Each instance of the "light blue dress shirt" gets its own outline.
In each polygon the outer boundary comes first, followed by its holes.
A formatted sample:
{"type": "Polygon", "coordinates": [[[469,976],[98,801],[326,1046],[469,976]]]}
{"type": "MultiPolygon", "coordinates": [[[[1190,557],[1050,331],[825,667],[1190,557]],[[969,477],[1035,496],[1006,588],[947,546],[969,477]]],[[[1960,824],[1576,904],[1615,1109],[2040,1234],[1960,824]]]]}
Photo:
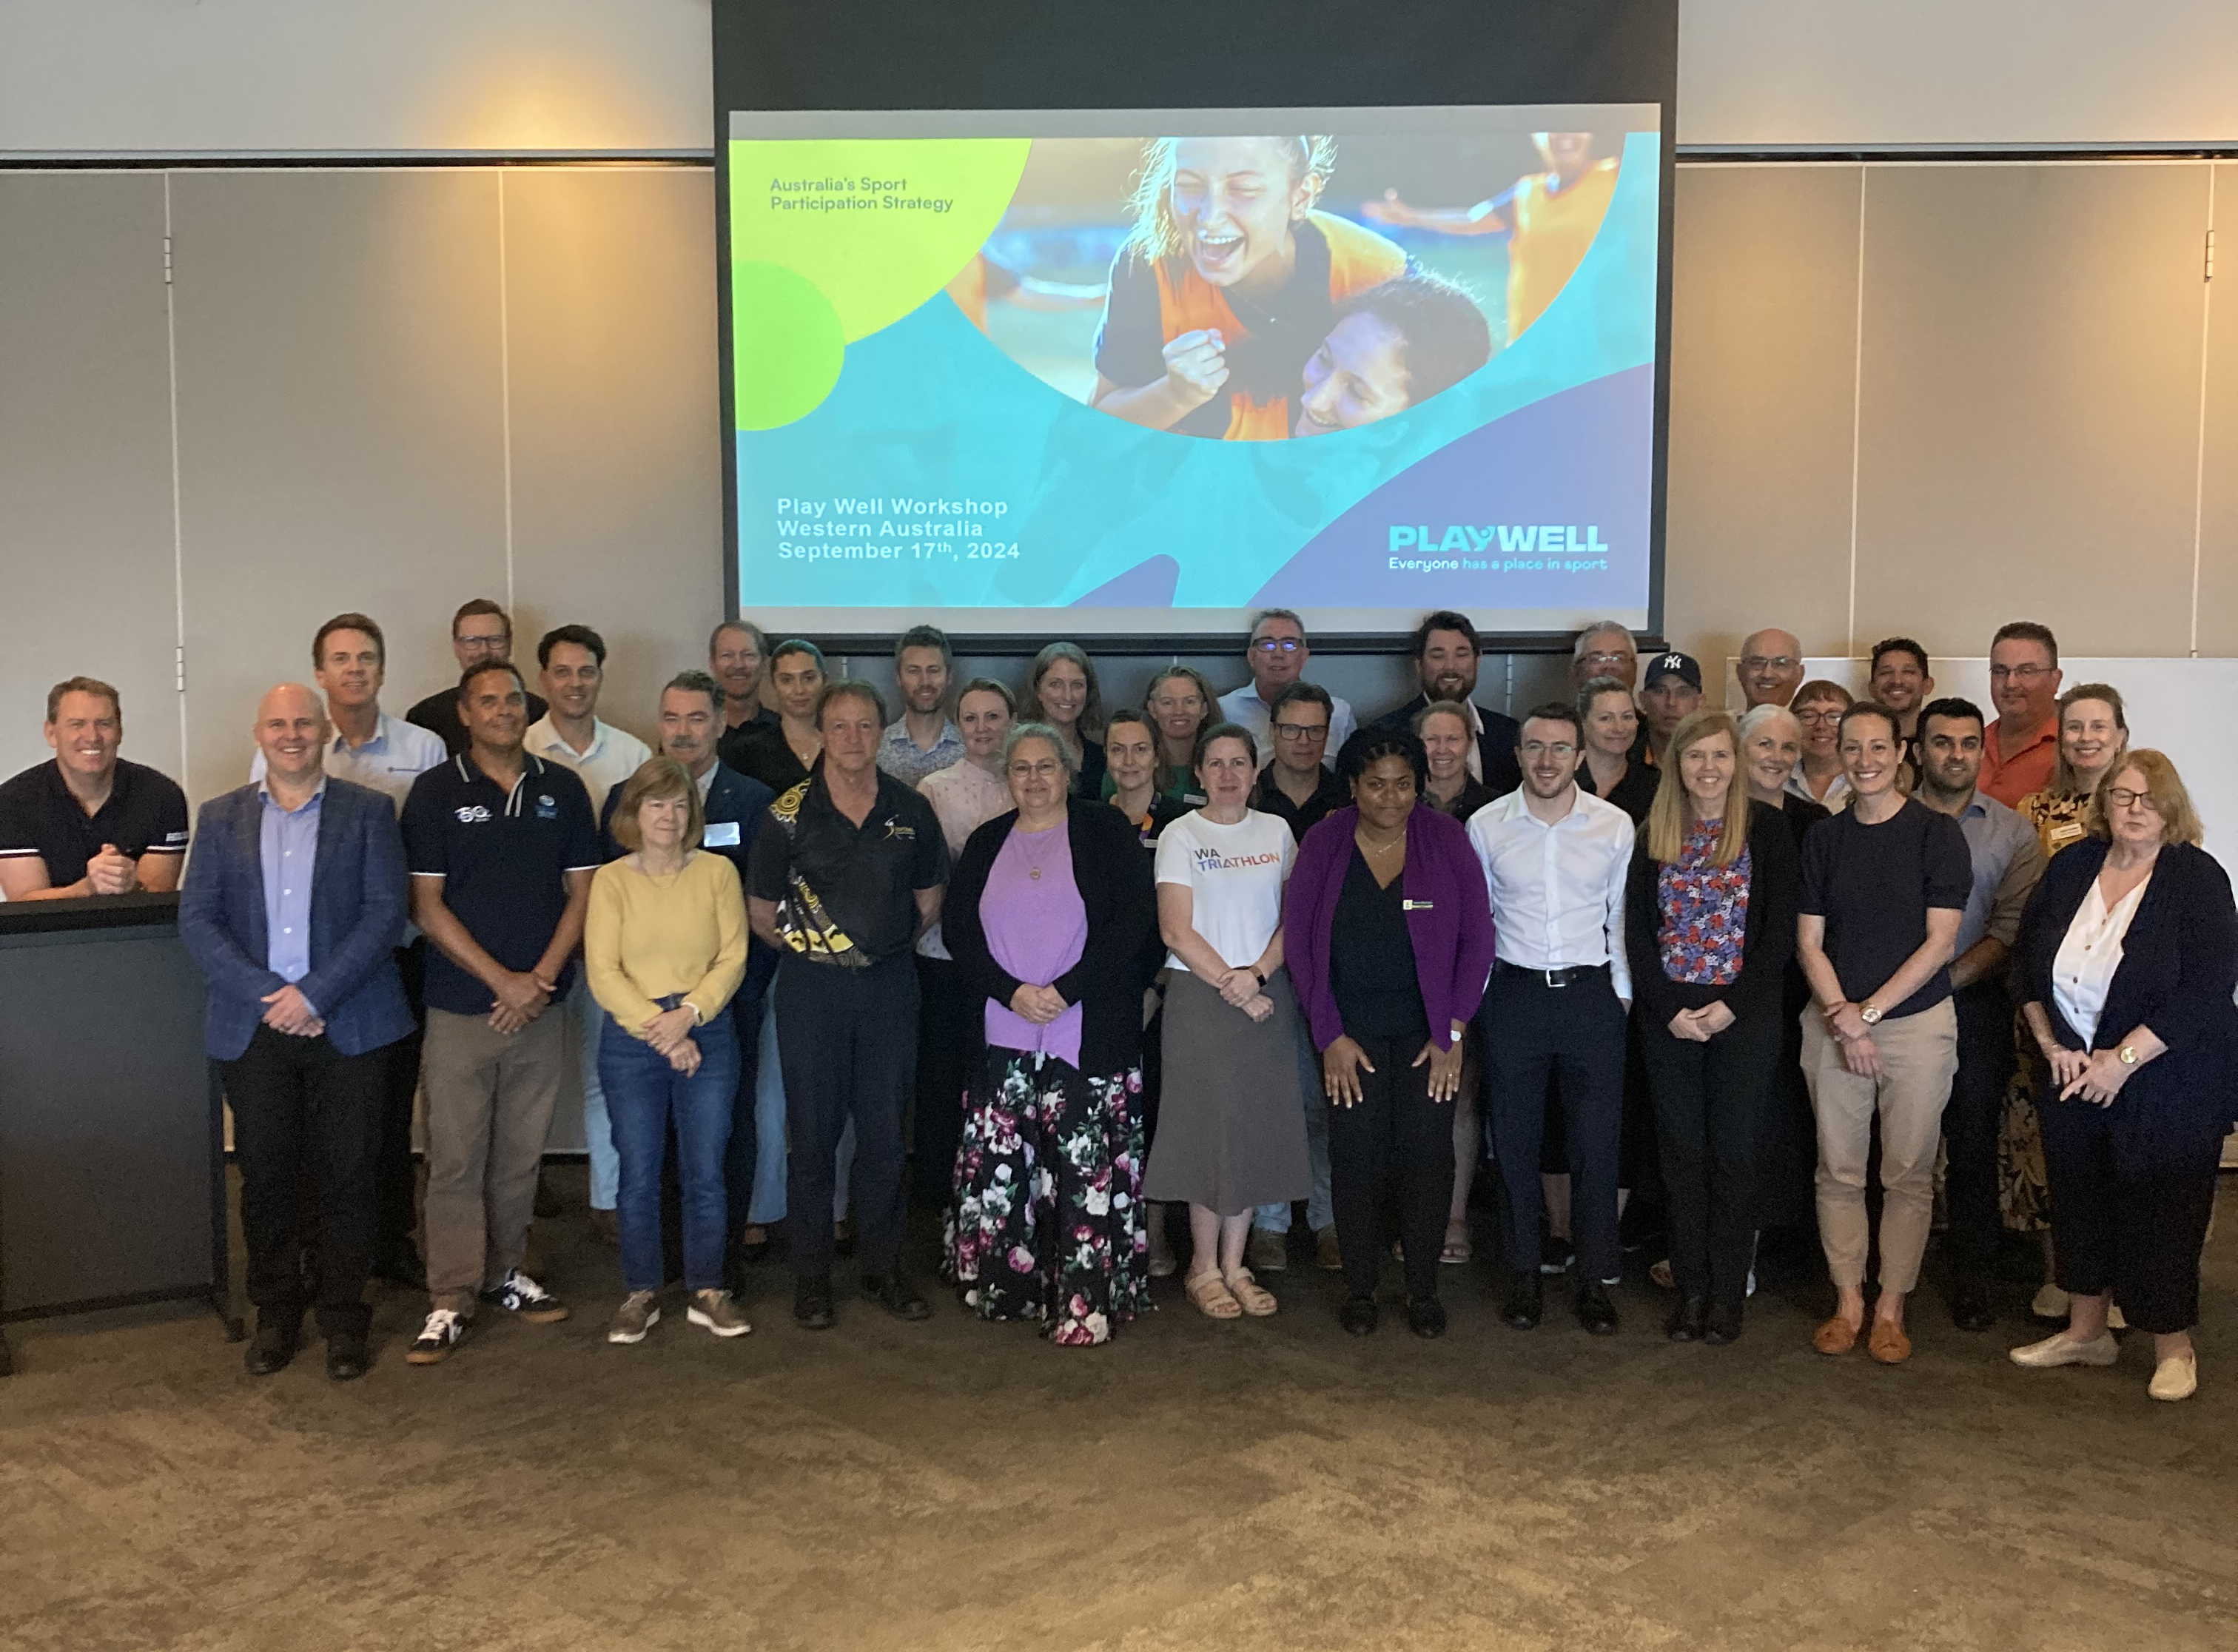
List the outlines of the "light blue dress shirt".
{"type": "Polygon", "coordinates": [[[310,908],[317,839],[325,783],[322,779],[317,792],[293,812],[281,807],[264,786],[258,789],[262,804],[260,845],[268,932],[268,968],[291,984],[298,981],[310,971],[310,908]]]}

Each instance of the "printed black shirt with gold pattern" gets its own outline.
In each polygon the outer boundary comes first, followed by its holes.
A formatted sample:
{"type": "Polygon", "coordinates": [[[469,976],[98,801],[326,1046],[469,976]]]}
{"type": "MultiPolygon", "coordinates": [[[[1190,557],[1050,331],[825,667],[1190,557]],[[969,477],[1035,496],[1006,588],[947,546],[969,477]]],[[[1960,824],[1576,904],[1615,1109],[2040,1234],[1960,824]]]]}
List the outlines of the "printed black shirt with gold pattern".
{"type": "Polygon", "coordinates": [[[949,876],[949,859],[940,826],[929,801],[888,774],[879,774],[876,800],[859,827],[834,805],[821,772],[781,793],[768,809],[769,822],[755,837],[750,863],[749,893],[778,905],[778,927],[791,952],[819,964],[865,968],[912,950],[917,930],[916,892],[942,886],[949,876]]]}

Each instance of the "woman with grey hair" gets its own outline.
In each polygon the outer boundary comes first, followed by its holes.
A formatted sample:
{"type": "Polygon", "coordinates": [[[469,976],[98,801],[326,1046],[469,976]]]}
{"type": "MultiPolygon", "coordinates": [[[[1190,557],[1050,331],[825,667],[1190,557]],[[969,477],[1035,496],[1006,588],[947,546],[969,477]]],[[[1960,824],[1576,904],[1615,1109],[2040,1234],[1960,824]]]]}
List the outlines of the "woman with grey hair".
{"type": "Polygon", "coordinates": [[[944,1244],[945,1271],[983,1319],[1032,1318],[1059,1345],[1096,1345],[1148,1307],[1148,1241],[1142,1220],[1142,1007],[1149,939],[1156,924],[1150,864],[1130,823],[1117,811],[1074,793],[1070,755],[1056,727],[1025,722],[1007,740],[1003,768],[1015,807],[973,831],[950,876],[942,927],[981,1023],[985,1051],[973,1078],[944,1244]]]}

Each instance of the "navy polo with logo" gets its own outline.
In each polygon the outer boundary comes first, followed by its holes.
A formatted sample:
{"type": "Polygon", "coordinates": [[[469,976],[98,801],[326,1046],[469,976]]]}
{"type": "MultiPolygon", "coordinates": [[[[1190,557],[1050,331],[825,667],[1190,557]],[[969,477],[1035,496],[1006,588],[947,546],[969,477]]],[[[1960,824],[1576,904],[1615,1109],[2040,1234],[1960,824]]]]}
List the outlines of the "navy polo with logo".
{"type": "MultiPolygon", "coordinates": [[[[522,779],[508,793],[463,753],[416,778],[406,803],[401,824],[410,871],[416,876],[441,877],[444,903],[482,948],[507,970],[526,972],[540,962],[566,909],[568,872],[597,868],[602,859],[588,795],[579,779],[566,767],[524,753],[522,779]]],[[[494,997],[482,983],[431,945],[427,964],[426,1001],[430,1007],[463,1015],[487,1014],[494,997]]],[[[574,965],[563,968],[554,997],[566,996],[574,965]]]]}

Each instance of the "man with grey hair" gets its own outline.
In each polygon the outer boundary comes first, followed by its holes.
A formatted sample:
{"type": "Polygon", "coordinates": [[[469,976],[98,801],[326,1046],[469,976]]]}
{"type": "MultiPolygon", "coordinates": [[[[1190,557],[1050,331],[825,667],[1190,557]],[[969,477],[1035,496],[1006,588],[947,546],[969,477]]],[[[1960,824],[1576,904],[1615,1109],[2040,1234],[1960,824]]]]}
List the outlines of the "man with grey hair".
{"type": "Polygon", "coordinates": [[[708,670],[723,693],[724,733],[750,726],[775,726],[778,720],[777,713],[762,704],[759,685],[770,647],[765,633],[757,625],[742,618],[721,622],[710,635],[708,670]]]}
{"type": "MultiPolygon", "coordinates": [[[[1612,679],[1631,692],[1638,688],[1639,659],[1637,641],[1631,629],[1614,620],[1604,620],[1590,623],[1579,633],[1574,643],[1572,672],[1573,693],[1595,679],[1612,679]]],[[[1627,761],[1645,766],[1652,763],[1649,733],[1646,718],[1642,716],[1627,761]]]]}
{"type": "Polygon", "coordinates": [[[1787,708],[1805,675],[1801,643],[1793,634],[1777,628],[1764,628],[1752,633],[1743,641],[1737,669],[1747,710],[1768,704],[1787,708]]]}
{"type": "MultiPolygon", "coordinates": [[[[1234,722],[1249,730],[1255,738],[1259,768],[1265,769],[1275,753],[1270,711],[1275,698],[1290,684],[1300,680],[1311,655],[1303,623],[1295,613],[1285,608],[1268,608],[1257,614],[1248,640],[1245,656],[1252,680],[1218,699],[1219,720],[1234,722]]],[[[1325,748],[1324,766],[1333,766],[1336,755],[1358,725],[1349,702],[1332,694],[1330,722],[1325,748]]]]}

